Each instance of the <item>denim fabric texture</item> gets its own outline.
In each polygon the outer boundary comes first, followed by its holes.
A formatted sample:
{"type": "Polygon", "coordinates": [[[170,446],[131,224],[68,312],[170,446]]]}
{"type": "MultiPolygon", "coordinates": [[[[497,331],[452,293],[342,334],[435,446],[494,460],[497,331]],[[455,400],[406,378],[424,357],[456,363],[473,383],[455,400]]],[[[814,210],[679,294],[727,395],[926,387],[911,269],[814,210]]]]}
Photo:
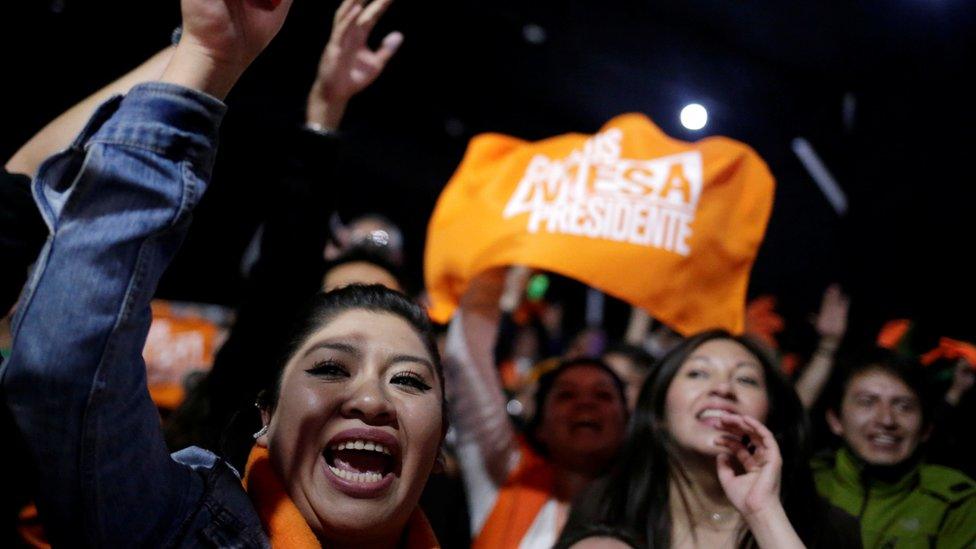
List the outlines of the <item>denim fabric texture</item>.
{"type": "Polygon", "coordinates": [[[53,546],[133,547],[180,546],[264,547],[269,544],[236,472],[211,453],[192,448],[170,456],[163,439],[158,414],[148,394],[142,351],[150,321],[149,304],[161,275],[180,246],[195,208],[210,178],[219,124],[226,109],[222,102],[198,92],[162,83],[147,83],[101,105],[73,145],[43,163],[33,186],[33,195],[51,232],[21,299],[13,324],[14,345],[2,372],[2,386],[9,407],[28,444],[41,476],[37,504],[53,546]]]}

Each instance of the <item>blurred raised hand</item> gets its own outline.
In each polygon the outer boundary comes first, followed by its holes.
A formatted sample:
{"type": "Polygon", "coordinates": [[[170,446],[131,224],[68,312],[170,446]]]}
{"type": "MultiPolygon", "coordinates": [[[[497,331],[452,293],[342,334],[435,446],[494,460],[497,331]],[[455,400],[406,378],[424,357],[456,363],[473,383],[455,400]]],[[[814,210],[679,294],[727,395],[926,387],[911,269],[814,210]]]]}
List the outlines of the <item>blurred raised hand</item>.
{"type": "Polygon", "coordinates": [[[836,283],[829,286],[826,290],[823,297],[820,310],[815,321],[815,328],[823,342],[839,344],[846,332],[850,299],[842,293],[840,286],[836,283]]]}
{"type": "Polygon", "coordinates": [[[795,384],[795,389],[805,407],[811,408],[820,396],[830,376],[834,366],[834,356],[846,332],[850,302],[849,298],[843,294],[839,284],[829,285],[824,294],[819,312],[813,322],[820,339],[817,347],[809,363],[800,375],[795,384]]]}
{"type": "Polygon", "coordinates": [[[964,358],[959,358],[954,367],[952,382],[945,396],[945,400],[952,406],[957,406],[964,395],[976,385],[976,367],[964,358]]]}
{"type": "Polygon", "coordinates": [[[391,4],[393,0],[374,0],[367,5],[367,0],[344,0],[335,13],[330,38],[321,55],[316,78],[307,97],[306,122],[310,127],[323,130],[337,130],[349,100],[376,80],[403,41],[403,35],[399,32],[392,32],[385,36],[377,50],[372,50],[367,43],[368,37],[378,21],[391,4]]]}

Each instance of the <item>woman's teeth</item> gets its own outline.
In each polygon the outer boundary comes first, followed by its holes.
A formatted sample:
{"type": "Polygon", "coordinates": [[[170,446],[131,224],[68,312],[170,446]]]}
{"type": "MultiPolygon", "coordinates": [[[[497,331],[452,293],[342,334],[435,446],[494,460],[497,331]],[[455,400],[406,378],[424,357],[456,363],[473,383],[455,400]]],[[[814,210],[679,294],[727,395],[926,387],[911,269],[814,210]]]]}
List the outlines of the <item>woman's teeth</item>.
{"type": "Polygon", "coordinates": [[[720,409],[704,409],[699,415],[700,419],[716,417],[723,417],[729,413],[725,411],[720,409]]]}
{"type": "Polygon", "coordinates": [[[330,470],[338,477],[351,482],[366,484],[367,483],[375,483],[380,481],[384,478],[382,474],[374,472],[354,473],[340,469],[332,465],[329,465],[330,470]]]}
{"type": "Polygon", "coordinates": [[[330,449],[334,451],[345,450],[360,450],[380,452],[387,455],[391,455],[389,449],[382,445],[371,441],[357,440],[355,441],[347,441],[332,445],[330,449]]]}
{"type": "Polygon", "coordinates": [[[392,454],[389,448],[377,442],[364,440],[348,440],[330,445],[331,456],[328,452],[325,455],[329,468],[335,476],[352,483],[365,484],[377,483],[383,480],[392,459],[392,454]]]}

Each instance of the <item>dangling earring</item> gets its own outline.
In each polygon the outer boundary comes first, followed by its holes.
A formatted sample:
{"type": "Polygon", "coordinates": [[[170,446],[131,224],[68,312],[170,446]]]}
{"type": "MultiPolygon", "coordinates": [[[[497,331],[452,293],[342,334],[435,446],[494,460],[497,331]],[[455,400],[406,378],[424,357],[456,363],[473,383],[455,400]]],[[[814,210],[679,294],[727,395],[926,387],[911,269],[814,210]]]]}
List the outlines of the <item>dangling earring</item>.
{"type": "Polygon", "coordinates": [[[262,426],[262,428],[253,434],[253,438],[256,440],[268,433],[269,426],[270,425],[266,424],[262,426]]]}

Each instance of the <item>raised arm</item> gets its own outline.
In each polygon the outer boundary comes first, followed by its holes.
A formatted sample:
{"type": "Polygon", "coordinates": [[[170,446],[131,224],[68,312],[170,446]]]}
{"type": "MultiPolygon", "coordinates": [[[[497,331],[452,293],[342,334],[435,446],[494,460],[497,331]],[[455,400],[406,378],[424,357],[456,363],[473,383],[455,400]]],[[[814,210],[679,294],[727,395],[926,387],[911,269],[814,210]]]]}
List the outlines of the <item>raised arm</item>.
{"type": "Polygon", "coordinates": [[[460,445],[475,445],[487,472],[496,486],[501,486],[518,463],[519,453],[515,431],[507,414],[505,397],[493,358],[500,310],[514,311],[530,270],[515,265],[507,270],[500,299],[494,298],[498,293],[482,278],[482,293],[466,296],[466,306],[462,307],[450,325],[445,348],[445,371],[452,423],[458,431],[460,445]]]}
{"type": "Polygon", "coordinates": [[[72,146],[44,164],[34,183],[40,209],[51,231],[13,322],[14,351],[3,371],[2,386],[11,412],[26,441],[40,475],[38,507],[53,545],[130,546],[173,544],[182,522],[202,496],[202,479],[170,459],[160,432],[158,416],[148,395],[141,352],[149,324],[149,302],[163,270],[177,250],[209,177],[223,105],[220,100],[281,26],[289,3],[256,5],[257,0],[182,0],[184,35],[160,81],[136,86],[124,99],[115,98],[99,107],[72,146]]]}
{"type": "Polygon", "coordinates": [[[809,363],[795,383],[795,388],[805,408],[810,408],[816,402],[829,379],[834,366],[836,352],[846,331],[849,306],[849,298],[842,293],[839,285],[833,283],[825,292],[815,326],[820,338],[816,349],[809,363]]]}

